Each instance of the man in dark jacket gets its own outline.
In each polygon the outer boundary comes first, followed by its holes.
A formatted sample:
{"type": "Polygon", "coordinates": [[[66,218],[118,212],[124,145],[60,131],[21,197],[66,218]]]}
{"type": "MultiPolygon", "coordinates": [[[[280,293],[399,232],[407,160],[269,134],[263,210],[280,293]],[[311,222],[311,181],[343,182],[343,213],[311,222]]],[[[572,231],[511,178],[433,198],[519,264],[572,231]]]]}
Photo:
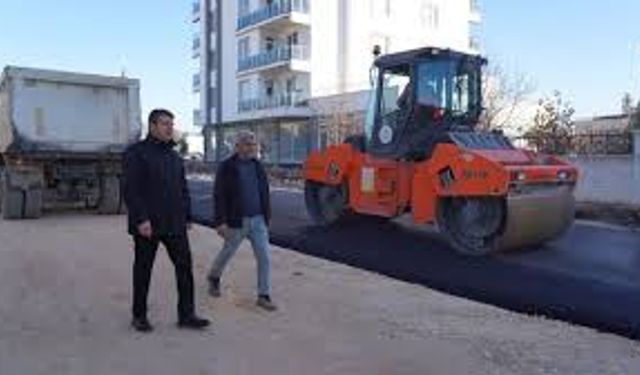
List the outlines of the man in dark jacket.
{"type": "Polygon", "coordinates": [[[270,217],[270,202],[268,181],[264,168],[257,159],[257,144],[255,135],[250,132],[244,131],[239,133],[236,142],[234,155],[221,163],[216,175],[214,190],[214,228],[225,241],[224,246],[214,261],[208,277],[210,284],[209,293],[215,297],[220,296],[220,278],[225,267],[239,247],[244,238],[248,238],[251,242],[257,264],[258,296],[257,305],[269,311],[273,311],[277,309],[270,296],[270,265],[268,225],[270,217]]]}
{"type": "Polygon", "coordinates": [[[147,138],[129,147],[124,156],[124,197],[128,210],[128,232],[133,236],[135,253],[133,269],[133,289],[132,326],[138,331],[147,332],[153,329],[147,318],[147,298],[153,264],[159,243],[164,245],[174,266],[178,291],[178,326],[184,328],[203,328],[210,324],[208,320],[200,318],[195,314],[191,251],[187,234],[191,219],[190,197],[186,182],[183,162],[174,149],[173,134],[173,114],[166,109],[154,109],[149,116],[149,134],[147,138]]]}

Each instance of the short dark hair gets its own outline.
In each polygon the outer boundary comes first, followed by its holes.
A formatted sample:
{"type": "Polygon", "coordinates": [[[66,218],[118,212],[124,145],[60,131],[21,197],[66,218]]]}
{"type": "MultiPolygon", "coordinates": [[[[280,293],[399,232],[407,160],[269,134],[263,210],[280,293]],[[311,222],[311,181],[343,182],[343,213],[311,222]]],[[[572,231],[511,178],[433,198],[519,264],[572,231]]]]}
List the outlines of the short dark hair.
{"type": "Polygon", "coordinates": [[[175,117],[173,113],[166,109],[159,108],[157,109],[153,109],[150,113],[148,117],[148,120],[149,124],[156,124],[159,118],[159,117],[164,116],[170,117],[172,120],[175,117]]]}

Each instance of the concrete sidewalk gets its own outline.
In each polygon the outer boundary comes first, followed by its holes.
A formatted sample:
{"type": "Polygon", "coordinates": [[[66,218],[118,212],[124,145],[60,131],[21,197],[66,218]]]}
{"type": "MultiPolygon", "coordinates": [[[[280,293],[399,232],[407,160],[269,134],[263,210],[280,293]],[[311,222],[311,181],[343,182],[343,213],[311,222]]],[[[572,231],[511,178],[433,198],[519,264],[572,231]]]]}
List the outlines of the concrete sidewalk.
{"type": "Polygon", "coordinates": [[[124,234],[125,217],[56,214],[34,221],[0,222],[0,374],[15,374],[379,374],[640,374],[640,345],[626,339],[558,322],[520,315],[355,269],[281,249],[273,248],[273,273],[274,297],[281,310],[270,314],[254,307],[256,275],[252,253],[246,244],[229,266],[224,280],[223,297],[214,301],[206,295],[205,276],[209,263],[222,244],[212,230],[197,226],[190,234],[194,256],[199,313],[214,318],[212,329],[204,332],[181,331],[175,327],[175,287],[172,268],[165,253],[159,251],[150,294],[150,317],[157,330],[149,335],[135,333],[128,327],[129,317],[132,251],[130,238],[124,234]]]}

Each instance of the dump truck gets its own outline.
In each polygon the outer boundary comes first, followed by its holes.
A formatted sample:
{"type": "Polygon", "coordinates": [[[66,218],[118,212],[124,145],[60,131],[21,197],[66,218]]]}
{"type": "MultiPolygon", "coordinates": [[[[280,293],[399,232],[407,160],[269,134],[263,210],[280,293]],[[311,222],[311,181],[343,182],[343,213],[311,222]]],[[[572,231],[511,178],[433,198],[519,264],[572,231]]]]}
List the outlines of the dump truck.
{"type": "Polygon", "coordinates": [[[478,126],[482,112],[482,69],[488,63],[484,57],[447,49],[426,47],[418,49],[380,56],[377,47],[371,72],[372,94],[364,126],[364,133],[348,137],[344,143],[311,153],[304,162],[305,200],[308,214],[318,225],[332,225],[342,217],[371,215],[387,219],[410,213],[414,224],[435,224],[454,250],[467,255],[484,255],[500,251],[538,245],[561,236],[572,224],[575,208],[573,192],[578,176],[578,169],[560,158],[514,147],[513,143],[499,131],[480,131],[478,126]]]}
{"type": "Polygon", "coordinates": [[[46,208],[64,207],[92,209],[104,214],[116,214],[125,210],[121,192],[121,158],[126,147],[140,138],[141,130],[139,83],[136,79],[11,66],[6,66],[0,78],[0,210],[5,219],[38,218],[46,208]]]}

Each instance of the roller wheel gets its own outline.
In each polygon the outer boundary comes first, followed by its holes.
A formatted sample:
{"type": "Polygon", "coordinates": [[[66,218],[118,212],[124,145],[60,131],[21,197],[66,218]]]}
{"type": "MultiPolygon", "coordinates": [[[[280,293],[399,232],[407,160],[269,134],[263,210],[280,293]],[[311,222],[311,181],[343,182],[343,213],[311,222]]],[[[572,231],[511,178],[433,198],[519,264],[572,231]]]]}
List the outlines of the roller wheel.
{"type": "Polygon", "coordinates": [[[346,187],[342,185],[334,186],[311,181],[305,181],[305,201],[308,213],[315,223],[321,225],[330,225],[348,213],[348,193],[346,187]]]}
{"type": "Polygon", "coordinates": [[[454,198],[441,201],[438,208],[438,226],[440,230],[446,237],[455,250],[465,255],[480,256],[498,251],[499,240],[504,227],[504,223],[506,215],[506,207],[504,199],[491,197],[475,197],[471,198],[454,198]]]}

